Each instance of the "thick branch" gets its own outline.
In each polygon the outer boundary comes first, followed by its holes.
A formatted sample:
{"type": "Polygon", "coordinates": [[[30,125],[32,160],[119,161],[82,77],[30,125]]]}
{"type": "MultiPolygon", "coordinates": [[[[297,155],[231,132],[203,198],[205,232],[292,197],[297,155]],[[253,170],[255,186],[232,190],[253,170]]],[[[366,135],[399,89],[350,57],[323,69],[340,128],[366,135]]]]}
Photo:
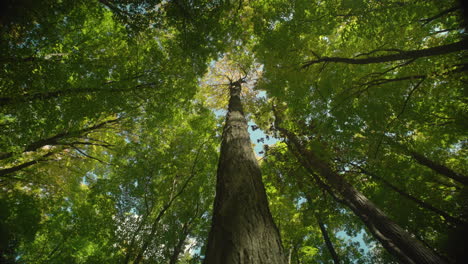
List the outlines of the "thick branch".
{"type": "Polygon", "coordinates": [[[456,11],[460,9],[460,6],[456,6],[446,9],[439,13],[431,17],[424,19],[419,20],[424,23],[422,24],[425,25],[433,21],[450,13],[456,11]]]}
{"type": "Polygon", "coordinates": [[[417,50],[403,51],[399,53],[387,55],[357,59],[338,57],[324,57],[304,63],[301,68],[306,68],[314,64],[325,62],[345,63],[352,64],[366,64],[388,62],[393,61],[413,59],[431,56],[441,55],[459,51],[468,49],[467,44],[468,40],[461,40],[461,41],[445,45],[425,49],[417,50]]]}
{"type": "MultiPolygon", "coordinates": [[[[60,145],[59,140],[72,137],[81,135],[88,132],[104,127],[105,125],[117,122],[120,119],[118,118],[102,122],[90,127],[84,128],[80,130],[60,133],[48,138],[39,140],[32,143],[25,147],[24,152],[34,151],[38,149],[47,145],[60,145]]],[[[0,153],[0,160],[6,159],[13,156],[14,152],[9,152],[5,153],[0,153]]],[[[81,144],[87,144],[84,142],[75,142],[81,144]]]]}
{"type": "MultiPolygon", "coordinates": [[[[335,250],[332,242],[330,238],[329,234],[321,217],[318,213],[314,213],[316,219],[320,229],[327,248],[329,252],[332,257],[334,264],[340,264],[340,261],[338,255],[335,250]]],[[[306,198],[309,205],[312,209],[312,201],[310,196],[306,194],[306,198]]]]}
{"type": "Polygon", "coordinates": [[[332,257],[334,264],[340,264],[340,261],[338,256],[330,239],[329,235],[325,226],[319,214],[315,214],[315,216],[319,225],[322,235],[326,244],[328,250],[332,257]]]}
{"type": "Polygon", "coordinates": [[[29,167],[47,159],[44,159],[56,153],[54,152],[49,152],[41,157],[41,158],[27,162],[21,164],[10,168],[0,170],[0,177],[3,177],[8,174],[14,173],[23,169],[29,167]]]}
{"type": "Polygon", "coordinates": [[[179,256],[183,249],[185,242],[190,231],[192,222],[196,219],[195,218],[191,218],[188,222],[184,223],[182,229],[182,233],[178,240],[177,244],[175,245],[173,249],[173,253],[171,255],[169,262],[169,264],[177,264],[178,260],[179,260],[179,256]]]}
{"type": "MultiPolygon", "coordinates": [[[[332,187],[333,191],[339,193],[343,198],[346,204],[364,223],[375,237],[382,243],[383,247],[396,257],[402,263],[414,264],[419,263],[434,264],[445,263],[445,261],[432,251],[424,246],[408,232],[394,222],[377,207],[365,196],[357,190],[344,178],[333,170],[329,163],[325,161],[316,153],[312,150],[306,149],[297,136],[286,129],[281,127],[275,120],[275,127],[289,140],[288,144],[292,144],[300,155],[297,158],[305,161],[304,164],[309,170],[318,172],[324,179],[324,181],[332,187]]],[[[278,115],[274,109],[276,118],[278,115]]]]}

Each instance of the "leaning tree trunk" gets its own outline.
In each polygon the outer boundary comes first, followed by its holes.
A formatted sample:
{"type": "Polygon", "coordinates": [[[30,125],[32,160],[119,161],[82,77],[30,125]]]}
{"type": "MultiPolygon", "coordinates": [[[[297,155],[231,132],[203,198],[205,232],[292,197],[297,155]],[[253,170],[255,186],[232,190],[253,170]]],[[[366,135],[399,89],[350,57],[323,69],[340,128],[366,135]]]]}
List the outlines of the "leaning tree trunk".
{"type": "Polygon", "coordinates": [[[340,175],[334,172],[330,165],[319,157],[315,152],[307,149],[303,146],[297,136],[285,129],[279,126],[277,121],[276,126],[286,137],[292,144],[297,151],[296,153],[297,157],[308,171],[319,173],[324,179],[329,192],[337,192],[343,199],[342,201],[363,221],[375,238],[379,240],[384,248],[390,253],[398,259],[400,263],[411,264],[442,264],[447,262],[434,252],[426,247],[418,240],[383,213],[380,209],[365,196],[357,190],[340,175]]]}
{"type": "Polygon", "coordinates": [[[221,151],[218,166],[216,192],[212,224],[208,240],[205,260],[204,264],[246,264],[250,263],[255,264],[285,264],[286,262],[279,233],[270,213],[266,194],[261,176],[261,172],[253,152],[240,98],[242,80],[230,84],[230,94],[229,106],[222,138],[221,151]]]}

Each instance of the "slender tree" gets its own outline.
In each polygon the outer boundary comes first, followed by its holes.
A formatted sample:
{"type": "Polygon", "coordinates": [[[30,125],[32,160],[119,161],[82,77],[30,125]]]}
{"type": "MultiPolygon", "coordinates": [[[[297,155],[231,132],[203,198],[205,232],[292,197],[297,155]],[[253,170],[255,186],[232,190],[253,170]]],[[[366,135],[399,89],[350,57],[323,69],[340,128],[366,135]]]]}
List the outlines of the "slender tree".
{"type": "MultiPolygon", "coordinates": [[[[340,259],[336,251],[330,238],[329,231],[328,233],[327,228],[324,223],[320,214],[318,213],[314,213],[314,215],[316,219],[319,226],[320,230],[321,233],[326,246],[333,260],[333,264],[341,264],[340,259]]],[[[312,199],[309,194],[305,194],[307,202],[312,209],[313,206],[312,199]]]]}
{"type": "Polygon", "coordinates": [[[261,172],[252,149],[249,135],[241,101],[241,84],[245,81],[241,78],[235,82],[231,81],[229,87],[230,96],[228,110],[222,138],[221,151],[218,165],[216,193],[211,231],[209,235],[205,260],[205,264],[220,264],[255,263],[282,264],[286,263],[279,233],[270,213],[266,194],[261,176],[261,172]]]}
{"type": "Polygon", "coordinates": [[[322,220],[319,214],[316,213],[315,216],[319,226],[324,240],[328,250],[329,250],[329,252],[332,257],[334,264],[339,264],[340,262],[338,255],[335,250],[325,225],[322,220]]]}

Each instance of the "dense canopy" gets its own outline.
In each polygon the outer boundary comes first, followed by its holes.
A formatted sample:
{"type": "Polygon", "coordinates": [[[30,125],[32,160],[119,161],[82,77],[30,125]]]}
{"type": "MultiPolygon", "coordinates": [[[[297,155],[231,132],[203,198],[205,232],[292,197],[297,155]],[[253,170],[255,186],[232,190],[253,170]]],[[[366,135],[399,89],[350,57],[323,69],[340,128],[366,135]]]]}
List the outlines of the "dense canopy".
{"type": "MultiPolygon", "coordinates": [[[[218,263],[224,253],[212,258],[219,244],[239,243],[258,248],[257,233],[274,238],[257,250],[276,257],[277,263],[464,263],[468,222],[467,104],[468,70],[466,16],[462,1],[418,0],[264,0],[253,1],[125,0],[6,0],[0,10],[0,263],[218,263]],[[224,241],[221,231],[234,225],[239,225],[244,233],[232,234],[234,240],[224,241]],[[255,223],[248,216],[260,212],[266,229],[244,228],[255,223]],[[236,183],[237,173],[262,177],[236,183]],[[237,136],[244,143],[230,146],[229,139],[237,136]],[[251,144],[243,130],[247,126],[244,117],[248,122],[251,144]],[[234,201],[237,212],[223,206],[234,201]],[[232,192],[232,186],[246,190],[242,193],[232,192]],[[232,200],[229,195],[246,195],[232,200]],[[257,149],[255,158],[249,144],[257,149]]],[[[247,249],[238,261],[224,263],[260,263],[247,249]]]]}

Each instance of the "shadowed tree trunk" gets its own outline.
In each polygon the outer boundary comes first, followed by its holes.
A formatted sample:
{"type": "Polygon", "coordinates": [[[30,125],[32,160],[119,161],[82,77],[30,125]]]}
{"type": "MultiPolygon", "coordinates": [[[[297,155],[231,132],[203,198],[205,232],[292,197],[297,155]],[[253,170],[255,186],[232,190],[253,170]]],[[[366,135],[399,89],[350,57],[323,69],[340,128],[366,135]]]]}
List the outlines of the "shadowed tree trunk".
{"type": "Polygon", "coordinates": [[[182,228],[182,233],[176,244],[173,249],[173,251],[170,257],[169,264],[177,264],[179,257],[180,253],[182,253],[184,245],[190,230],[190,226],[193,219],[187,223],[184,224],[182,228]]]}
{"type": "Polygon", "coordinates": [[[332,257],[334,264],[340,264],[339,258],[330,239],[328,232],[319,214],[315,214],[315,216],[319,225],[322,235],[326,244],[328,250],[332,257]]]}
{"type": "Polygon", "coordinates": [[[275,123],[276,128],[287,138],[298,159],[310,173],[314,174],[316,172],[322,176],[324,180],[323,184],[331,195],[336,197],[335,192],[342,197],[341,202],[349,207],[364,223],[375,238],[379,240],[384,248],[402,263],[409,264],[440,264],[447,263],[434,252],[426,247],[418,240],[392,220],[365,196],[357,190],[340,175],[333,171],[330,165],[314,152],[305,148],[297,136],[285,129],[279,126],[280,122],[275,109],[275,115],[277,119],[275,123]]]}
{"type": "Polygon", "coordinates": [[[230,84],[230,97],[228,111],[224,128],[217,174],[217,183],[212,224],[208,240],[205,264],[249,264],[283,264],[287,263],[283,250],[279,233],[270,213],[266,194],[261,176],[261,172],[253,152],[240,98],[242,79],[230,84]]]}

